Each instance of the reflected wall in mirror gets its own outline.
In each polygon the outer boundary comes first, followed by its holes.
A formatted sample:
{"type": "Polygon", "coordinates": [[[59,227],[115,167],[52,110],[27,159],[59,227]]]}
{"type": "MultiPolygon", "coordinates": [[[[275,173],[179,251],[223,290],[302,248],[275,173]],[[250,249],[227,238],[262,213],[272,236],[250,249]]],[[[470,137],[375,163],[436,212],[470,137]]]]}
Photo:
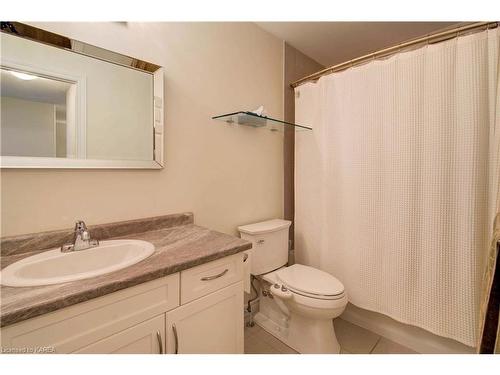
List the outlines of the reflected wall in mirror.
{"type": "Polygon", "coordinates": [[[0,151],[2,156],[50,157],[69,158],[76,158],[75,147],[75,119],[66,117],[71,115],[67,110],[67,102],[74,103],[75,83],[41,77],[14,70],[8,70],[2,68],[0,72],[0,116],[1,146],[0,151]]]}
{"type": "Polygon", "coordinates": [[[70,39],[19,23],[11,23],[18,33],[13,33],[11,28],[5,28],[2,22],[1,47],[0,103],[1,107],[0,129],[1,133],[0,155],[2,167],[111,168],[161,168],[163,161],[163,69],[159,66],[70,39]],[[35,34],[40,40],[29,39],[35,34]]]}

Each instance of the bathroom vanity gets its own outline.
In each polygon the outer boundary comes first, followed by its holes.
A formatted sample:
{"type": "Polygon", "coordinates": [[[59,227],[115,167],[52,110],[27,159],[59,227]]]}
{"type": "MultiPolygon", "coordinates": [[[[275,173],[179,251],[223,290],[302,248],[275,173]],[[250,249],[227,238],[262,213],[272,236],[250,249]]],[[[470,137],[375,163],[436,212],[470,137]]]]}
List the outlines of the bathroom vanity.
{"type": "MultiPolygon", "coordinates": [[[[191,213],[111,224],[90,228],[95,237],[138,239],[155,244],[155,253],[141,262],[118,271],[92,278],[61,284],[32,287],[2,287],[1,334],[1,346],[4,353],[42,352],[75,353],[243,353],[243,297],[244,251],[252,247],[250,242],[194,225],[191,213]]],[[[49,248],[68,234],[66,230],[37,235],[2,239],[3,251],[9,254],[2,256],[2,268],[33,253],[15,253],[27,246],[36,246],[37,242],[49,248]]]]}

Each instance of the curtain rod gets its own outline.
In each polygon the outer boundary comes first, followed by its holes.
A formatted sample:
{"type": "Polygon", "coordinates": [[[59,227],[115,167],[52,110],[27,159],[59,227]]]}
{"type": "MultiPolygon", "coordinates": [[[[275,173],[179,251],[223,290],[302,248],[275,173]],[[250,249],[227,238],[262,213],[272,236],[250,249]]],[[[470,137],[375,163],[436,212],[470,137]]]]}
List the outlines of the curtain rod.
{"type": "Polygon", "coordinates": [[[434,42],[438,42],[446,40],[448,36],[458,35],[463,32],[485,28],[495,28],[499,26],[499,22],[495,21],[496,22],[478,22],[436,33],[431,34],[411,40],[386,48],[377,51],[339,64],[334,65],[302,78],[290,84],[291,87],[294,88],[308,81],[314,81],[325,75],[340,71],[363,63],[371,59],[388,55],[392,52],[397,52],[404,48],[414,45],[435,40],[434,42]]]}

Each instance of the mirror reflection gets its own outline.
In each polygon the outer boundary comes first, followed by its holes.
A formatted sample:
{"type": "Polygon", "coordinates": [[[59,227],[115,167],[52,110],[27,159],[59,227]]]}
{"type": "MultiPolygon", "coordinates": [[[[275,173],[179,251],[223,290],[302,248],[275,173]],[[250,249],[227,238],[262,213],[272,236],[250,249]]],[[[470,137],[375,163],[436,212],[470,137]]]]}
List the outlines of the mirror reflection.
{"type": "Polygon", "coordinates": [[[55,35],[23,24],[15,23],[16,31],[30,31],[29,35],[38,35],[49,39],[37,41],[4,31],[0,32],[0,95],[1,111],[0,126],[1,136],[0,149],[1,165],[11,167],[50,166],[61,167],[96,167],[140,168],[161,168],[163,155],[163,72],[159,66],[60,36],[65,42],[63,47],[49,44],[55,35]]]}
{"type": "Polygon", "coordinates": [[[74,83],[41,77],[31,74],[14,70],[1,69],[0,76],[1,150],[1,156],[56,157],[60,158],[75,157],[75,141],[74,120],[67,111],[67,102],[75,102],[74,96],[75,94],[74,83]]]}

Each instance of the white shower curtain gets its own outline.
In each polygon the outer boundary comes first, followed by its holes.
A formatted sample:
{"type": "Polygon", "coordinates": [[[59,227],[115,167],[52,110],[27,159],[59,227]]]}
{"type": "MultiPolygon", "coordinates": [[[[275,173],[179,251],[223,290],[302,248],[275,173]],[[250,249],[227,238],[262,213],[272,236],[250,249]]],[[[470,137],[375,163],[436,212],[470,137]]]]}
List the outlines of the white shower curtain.
{"type": "Polygon", "coordinates": [[[421,327],[439,335],[452,338],[470,346],[475,345],[482,274],[498,197],[500,132],[498,84],[499,30],[494,29],[401,53],[382,61],[376,61],[323,77],[316,83],[309,83],[296,88],[296,122],[313,126],[313,131],[296,133],[296,180],[295,245],[297,261],[328,271],[344,283],[350,302],[357,306],[385,314],[399,321],[421,327]]]}

